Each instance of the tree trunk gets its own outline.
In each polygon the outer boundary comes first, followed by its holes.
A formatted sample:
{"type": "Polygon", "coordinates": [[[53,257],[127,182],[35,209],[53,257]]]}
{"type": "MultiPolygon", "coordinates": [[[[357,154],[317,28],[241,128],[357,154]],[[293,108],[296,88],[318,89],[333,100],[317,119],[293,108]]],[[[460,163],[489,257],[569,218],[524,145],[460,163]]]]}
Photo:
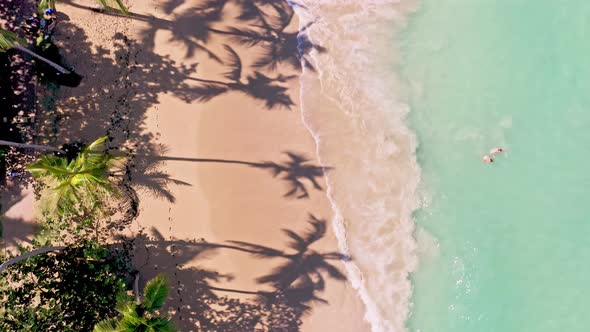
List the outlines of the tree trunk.
{"type": "Polygon", "coordinates": [[[45,62],[63,74],[70,74],[71,72],[59,65],[43,57],[28,49],[17,43],[14,46],[15,49],[19,50],[28,54],[40,60],[45,62]]]}
{"type": "Polygon", "coordinates": [[[137,272],[136,276],[135,274],[133,289],[135,297],[136,304],[141,304],[141,300],[139,290],[139,272],[137,272]]]}
{"type": "Polygon", "coordinates": [[[0,140],[0,145],[12,146],[20,148],[27,148],[39,150],[47,150],[52,151],[59,152],[63,154],[66,154],[66,152],[60,149],[54,147],[41,145],[29,144],[12,142],[8,141],[0,140]]]}
{"type": "Polygon", "coordinates": [[[10,266],[37,255],[42,254],[53,251],[57,251],[62,250],[66,248],[65,246],[55,246],[53,247],[49,247],[36,249],[29,252],[20,256],[10,259],[0,265],[0,273],[1,273],[10,266]]]}

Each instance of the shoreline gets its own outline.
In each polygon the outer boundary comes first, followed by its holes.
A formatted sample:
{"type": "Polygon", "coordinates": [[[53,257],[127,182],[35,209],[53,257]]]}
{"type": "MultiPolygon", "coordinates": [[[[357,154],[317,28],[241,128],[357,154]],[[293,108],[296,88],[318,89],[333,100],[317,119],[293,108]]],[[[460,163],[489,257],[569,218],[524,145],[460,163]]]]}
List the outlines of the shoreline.
{"type": "Polygon", "coordinates": [[[327,1],[318,4],[308,1],[303,4],[313,13],[304,18],[309,22],[315,22],[309,29],[309,36],[312,42],[324,43],[331,52],[312,52],[310,56],[318,71],[317,78],[310,74],[302,83],[304,98],[303,117],[317,142],[319,162],[344,165],[327,174],[328,192],[335,214],[333,225],[341,249],[359,259],[345,265],[366,307],[365,319],[371,322],[373,332],[405,331],[410,311],[412,286],[408,275],[416,269],[418,262],[412,214],[418,206],[416,191],[421,172],[416,162],[416,139],[406,120],[409,109],[405,102],[404,86],[397,73],[392,73],[392,64],[399,64],[399,51],[396,47],[399,33],[404,29],[411,14],[418,10],[417,2],[396,3],[387,1],[363,4],[353,2],[327,1]]]}

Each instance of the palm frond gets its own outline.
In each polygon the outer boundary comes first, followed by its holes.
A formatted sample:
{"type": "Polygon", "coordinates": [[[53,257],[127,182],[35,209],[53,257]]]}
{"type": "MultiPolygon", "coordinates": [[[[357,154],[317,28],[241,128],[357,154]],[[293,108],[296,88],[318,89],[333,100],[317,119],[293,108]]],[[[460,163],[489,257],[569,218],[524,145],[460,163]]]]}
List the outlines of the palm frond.
{"type": "Polygon", "coordinates": [[[104,136],[97,139],[88,145],[88,147],[87,145],[83,151],[86,153],[91,152],[100,152],[100,153],[104,152],[105,148],[105,143],[108,138],[110,138],[108,136],[104,136]]]}
{"type": "Polygon", "coordinates": [[[44,177],[49,176],[53,177],[57,179],[62,179],[68,177],[72,175],[72,171],[68,167],[63,158],[51,155],[43,156],[43,157],[37,161],[26,166],[27,170],[35,177],[40,178],[44,177]]]}
{"type": "Polygon", "coordinates": [[[103,164],[110,158],[105,152],[105,143],[109,136],[104,136],[97,139],[91,143],[80,153],[78,157],[79,163],[86,164],[91,167],[95,167],[96,165],[103,164]]]}
{"type": "Polygon", "coordinates": [[[56,203],[52,204],[60,215],[68,214],[74,211],[80,202],[80,198],[76,192],[76,188],[72,186],[70,182],[65,182],[52,189],[54,191],[53,194],[55,197],[55,202],[56,203]]]}
{"type": "Polygon", "coordinates": [[[122,330],[123,331],[143,331],[139,328],[145,327],[145,319],[137,314],[137,312],[133,312],[131,313],[123,316],[118,323],[118,325],[122,330]]]}
{"type": "Polygon", "coordinates": [[[102,321],[95,325],[93,331],[94,332],[121,332],[124,330],[119,329],[118,324],[118,320],[116,319],[108,319],[103,321],[102,321]]]}
{"type": "Polygon", "coordinates": [[[15,46],[20,40],[16,34],[16,33],[0,28],[0,52],[3,52],[15,46]]]}
{"type": "Polygon", "coordinates": [[[175,330],[172,325],[170,319],[163,317],[154,317],[150,319],[149,319],[147,323],[147,325],[151,327],[153,331],[162,332],[174,332],[175,330]]]}
{"type": "Polygon", "coordinates": [[[160,274],[148,282],[144,290],[144,298],[142,302],[142,306],[149,311],[153,311],[161,308],[168,294],[168,281],[165,275],[160,274]]]}
{"type": "Polygon", "coordinates": [[[131,296],[126,292],[123,291],[118,294],[117,295],[116,309],[120,314],[125,315],[129,313],[134,312],[136,306],[133,300],[133,297],[131,296]]]}
{"type": "Polygon", "coordinates": [[[117,8],[116,9],[120,11],[122,13],[126,15],[130,14],[129,13],[128,9],[127,9],[122,0],[98,0],[102,6],[108,9],[111,8],[113,8],[113,6],[111,6],[111,2],[114,2],[117,8]]]}
{"type": "Polygon", "coordinates": [[[54,198],[50,208],[52,212],[56,211],[60,214],[65,214],[73,212],[77,209],[94,209],[111,197],[120,197],[121,193],[117,186],[110,180],[110,174],[117,158],[105,153],[105,143],[107,136],[98,139],[87,146],[74,160],[70,161],[65,157],[50,155],[44,156],[37,161],[26,166],[33,176],[51,185],[54,198]]]}
{"type": "Polygon", "coordinates": [[[46,9],[51,9],[55,10],[56,9],[55,0],[38,0],[37,6],[38,10],[38,11],[41,15],[46,9]]]}

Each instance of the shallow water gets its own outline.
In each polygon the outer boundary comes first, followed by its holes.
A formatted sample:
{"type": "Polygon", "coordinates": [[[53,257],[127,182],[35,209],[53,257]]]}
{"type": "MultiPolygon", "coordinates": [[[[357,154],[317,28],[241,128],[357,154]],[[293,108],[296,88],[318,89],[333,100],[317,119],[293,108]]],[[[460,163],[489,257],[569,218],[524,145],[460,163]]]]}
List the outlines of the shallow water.
{"type": "Polygon", "coordinates": [[[403,38],[403,76],[407,79],[411,97],[411,125],[416,131],[419,142],[418,161],[422,169],[421,195],[426,206],[414,215],[419,228],[416,232],[421,255],[418,272],[413,275],[414,293],[409,330],[422,332],[469,331],[586,331],[589,323],[590,288],[586,285],[590,277],[590,222],[587,215],[587,200],[590,130],[590,94],[586,91],[590,83],[590,45],[588,41],[590,2],[573,0],[567,2],[523,0],[424,0],[420,12],[415,14],[403,38]],[[508,156],[499,156],[493,164],[482,164],[480,157],[496,146],[508,148],[508,156]]]}

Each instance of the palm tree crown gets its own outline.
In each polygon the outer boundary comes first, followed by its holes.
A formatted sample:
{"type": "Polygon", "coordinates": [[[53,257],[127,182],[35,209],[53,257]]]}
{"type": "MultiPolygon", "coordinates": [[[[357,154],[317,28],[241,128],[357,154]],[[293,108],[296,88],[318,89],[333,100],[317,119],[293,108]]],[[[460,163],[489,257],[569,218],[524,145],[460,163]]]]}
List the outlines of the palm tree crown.
{"type": "Polygon", "coordinates": [[[50,186],[50,190],[54,191],[54,201],[50,203],[52,209],[60,214],[70,213],[76,211],[93,210],[111,196],[120,194],[118,190],[111,180],[111,175],[121,158],[106,154],[104,142],[109,138],[105,136],[94,141],[78,154],[76,158],[70,161],[65,157],[53,155],[47,155],[26,167],[33,176],[40,179],[50,186]]]}
{"type": "Polygon", "coordinates": [[[137,304],[131,296],[126,293],[120,294],[117,305],[117,310],[120,314],[120,317],[102,321],[94,327],[94,332],[135,332],[139,331],[154,332],[171,332],[175,331],[171,324],[170,319],[166,316],[161,316],[156,312],[163,306],[168,294],[167,278],[163,275],[159,275],[149,281],[144,289],[143,299],[137,304]]]}

